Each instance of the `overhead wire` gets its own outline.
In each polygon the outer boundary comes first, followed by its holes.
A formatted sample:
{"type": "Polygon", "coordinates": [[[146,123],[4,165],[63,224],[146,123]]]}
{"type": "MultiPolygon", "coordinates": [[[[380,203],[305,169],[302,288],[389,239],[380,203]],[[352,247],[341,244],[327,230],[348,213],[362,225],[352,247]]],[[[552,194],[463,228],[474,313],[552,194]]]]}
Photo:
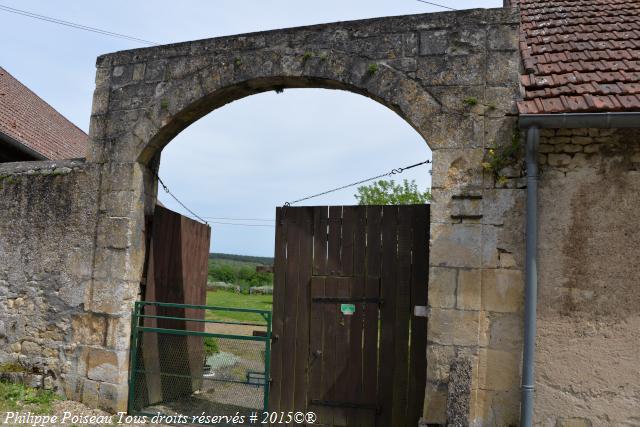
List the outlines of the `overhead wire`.
{"type": "Polygon", "coordinates": [[[441,4],[435,3],[429,1],[423,0],[416,0],[418,1],[427,4],[443,8],[456,11],[457,9],[447,6],[441,4]]]}
{"type": "MultiPolygon", "coordinates": [[[[300,199],[285,203],[284,206],[290,206],[296,203],[307,200],[338,191],[374,180],[395,175],[400,174],[407,170],[426,164],[430,164],[432,160],[426,160],[415,164],[399,168],[395,168],[388,172],[345,185],[319,193],[304,197],[300,199]]],[[[162,180],[156,172],[155,176],[165,192],[177,202],[181,206],[196,218],[208,226],[209,222],[205,219],[236,221],[276,222],[274,219],[250,218],[215,217],[207,216],[201,216],[197,214],[176,197],[162,180]]],[[[259,227],[273,227],[275,224],[248,224],[231,222],[217,221],[210,221],[211,224],[238,226],[259,227]]]]}
{"type": "Polygon", "coordinates": [[[27,17],[60,25],[104,35],[123,39],[153,46],[159,46],[160,43],[136,37],[88,26],[44,15],[39,14],[32,12],[3,5],[0,5],[0,10],[11,13],[27,17]]]}
{"type": "Polygon", "coordinates": [[[283,206],[290,206],[296,203],[314,198],[328,194],[338,191],[361,184],[374,180],[395,175],[400,174],[405,171],[422,165],[431,163],[431,160],[425,160],[425,161],[418,163],[405,167],[397,168],[393,169],[389,172],[365,179],[349,184],[332,189],[319,193],[308,196],[289,202],[285,202],[283,206]]]}
{"type": "Polygon", "coordinates": [[[158,181],[163,188],[166,193],[170,196],[179,204],[190,213],[202,222],[208,226],[208,222],[189,208],[172,193],[169,189],[164,183],[157,173],[156,172],[155,176],[158,180],[158,181]]]}

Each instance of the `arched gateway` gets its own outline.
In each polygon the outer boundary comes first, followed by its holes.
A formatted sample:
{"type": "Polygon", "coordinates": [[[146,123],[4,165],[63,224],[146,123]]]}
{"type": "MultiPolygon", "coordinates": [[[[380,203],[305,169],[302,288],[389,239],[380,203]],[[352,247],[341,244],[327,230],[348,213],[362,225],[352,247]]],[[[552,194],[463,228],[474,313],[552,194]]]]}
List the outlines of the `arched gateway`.
{"type": "Polygon", "coordinates": [[[517,43],[517,16],[510,8],[395,17],[304,27],[204,40],[114,53],[99,57],[91,125],[88,162],[100,165],[101,205],[93,274],[91,311],[119,316],[121,337],[113,351],[114,376],[105,380],[119,385],[113,404],[121,409],[125,400],[130,306],[138,294],[145,256],[144,217],[154,211],[157,187],[153,176],[162,148],[183,129],[206,114],[230,102],[260,92],[290,88],[322,88],[346,90],[367,96],[395,111],[424,137],[433,152],[433,203],[431,216],[430,299],[427,382],[424,416],[429,423],[462,418],[480,420],[490,411],[504,412],[503,420],[514,420],[517,414],[519,373],[519,330],[513,328],[503,332],[511,345],[506,348],[488,341],[487,331],[492,320],[519,319],[521,284],[521,238],[519,217],[509,219],[509,212],[521,198],[521,190],[495,190],[493,177],[481,168],[486,148],[512,139],[516,119],[512,115],[518,87],[519,54],[517,43]],[[118,305],[112,303],[114,294],[119,297],[118,305]]]}
{"type": "MultiPolygon", "coordinates": [[[[126,410],[132,305],[139,297],[147,249],[145,217],[154,213],[157,191],[155,176],[162,148],[177,134],[202,116],[232,101],[260,92],[290,88],[327,88],[356,92],[389,107],[416,129],[433,151],[433,200],[430,217],[430,247],[428,288],[429,296],[427,348],[426,391],[422,412],[425,423],[465,425],[469,422],[514,425],[518,417],[523,251],[523,191],[518,181],[519,169],[497,186],[493,172],[482,167],[488,148],[511,144],[516,127],[515,104],[519,90],[518,11],[508,8],[392,17],[279,30],[175,44],[106,54],[98,59],[87,162],[73,162],[56,177],[87,195],[79,206],[69,201],[70,219],[60,226],[77,250],[76,258],[55,252],[59,269],[68,268],[69,279],[62,280],[64,290],[77,283],[77,296],[59,301],[70,326],[52,341],[52,357],[42,361],[68,397],[111,410],[126,410]],[[81,219],[74,212],[86,212],[81,219]]],[[[34,325],[49,323],[39,315],[32,318],[34,325]]]]}

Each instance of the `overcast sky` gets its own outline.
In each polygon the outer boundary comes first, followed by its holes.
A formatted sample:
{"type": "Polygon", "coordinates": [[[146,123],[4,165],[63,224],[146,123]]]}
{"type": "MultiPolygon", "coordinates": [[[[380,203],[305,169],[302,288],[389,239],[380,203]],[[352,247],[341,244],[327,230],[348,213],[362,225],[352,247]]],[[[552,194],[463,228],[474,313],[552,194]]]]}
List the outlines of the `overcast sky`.
{"type": "MultiPolygon", "coordinates": [[[[163,150],[160,176],[175,194],[197,213],[205,217],[268,219],[274,218],[275,207],[285,202],[430,158],[431,154],[424,140],[405,122],[389,109],[362,96],[340,91],[302,89],[256,95],[235,102],[206,116],[179,135],[163,150]]],[[[161,43],[167,43],[295,26],[384,16],[437,12],[443,9],[413,0],[328,0],[320,1],[283,0],[149,1],[119,0],[92,2],[73,0],[0,0],[3,5],[161,43]]],[[[83,130],[88,130],[95,71],[95,59],[100,54],[144,46],[138,43],[73,29],[0,11],[0,65],[35,92],[83,130]]],[[[211,252],[273,256],[273,228],[213,224],[211,252]]],[[[353,188],[309,201],[307,205],[355,204],[353,188]]],[[[435,2],[459,9],[501,7],[502,0],[457,1],[440,0],[435,2]]],[[[430,185],[429,167],[419,167],[398,177],[416,180],[422,189],[430,185]]],[[[168,207],[184,214],[182,209],[161,191],[160,199],[168,207]]],[[[210,221],[266,224],[270,222],[217,220],[210,221]]]]}

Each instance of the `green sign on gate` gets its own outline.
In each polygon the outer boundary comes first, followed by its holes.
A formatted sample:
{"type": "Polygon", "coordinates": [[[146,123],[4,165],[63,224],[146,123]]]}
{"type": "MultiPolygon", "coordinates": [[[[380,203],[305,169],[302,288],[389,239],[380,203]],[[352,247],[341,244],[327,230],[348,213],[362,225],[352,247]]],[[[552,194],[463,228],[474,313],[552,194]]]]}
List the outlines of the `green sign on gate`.
{"type": "Polygon", "coordinates": [[[354,314],[356,309],[355,304],[341,304],[341,311],[343,315],[352,315],[354,314]]]}

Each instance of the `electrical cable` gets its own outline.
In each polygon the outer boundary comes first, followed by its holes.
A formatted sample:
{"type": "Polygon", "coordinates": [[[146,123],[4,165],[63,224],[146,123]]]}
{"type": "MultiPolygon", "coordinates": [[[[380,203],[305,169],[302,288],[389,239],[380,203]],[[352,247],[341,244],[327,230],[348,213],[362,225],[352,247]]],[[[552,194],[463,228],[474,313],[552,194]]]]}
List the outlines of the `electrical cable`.
{"type": "Polygon", "coordinates": [[[290,202],[285,202],[283,206],[290,206],[296,203],[307,200],[341,190],[357,185],[371,181],[377,179],[398,174],[421,165],[431,163],[431,160],[427,160],[410,166],[393,169],[389,172],[372,177],[339,187],[319,193],[312,195],[290,202]]]}
{"type": "MultiPolygon", "coordinates": [[[[427,160],[411,165],[405,167],[395,168],[388,172],[329,190],[289,202],[285,202],[284,206],[290,206],[296,203],[331,193],[381,178],[403,173],[404,171],[426,164],[430,164],[432,160],[427,160]]],[[[271,219],[243,218],[245,219],[224,217],[201,217],[189,208],[173,194],[162,180],[156,172],[155,176],[166,193],[170,196],[185,209],[195,217],[205,224],[210,224],[204,218],[213,219],[248,221],[276,221],[271,219]]],[[[211,221],[212,224],[257,227],[272,227],[275,225],[267,224],[246,224],[225,222],[211,221]]]]}
{"type": "Polygon", "coordinates": [[[190,209],[173,194],[171,192],[158,175],[159,174],[155,174],[156,177],[166,193],[169,195],[186,210],[205,224],[208,225],[208,222],[190,209]]]}
{"type": "Polygon", "coordinates": [[[443,8],[455,11],[458,10],[447,6],[431,2],[423,0],[416,0],[418,1],[427,4],[443,8]]]}
{"type": "Polygon", "coordinates": [[[96,33],[99,34],[123,39],[149,45],[159,46],[160,43],[139,38],[119,33],[109,31],[76,23],[55,18],[7,6],[0,5],[0,10],[11,13],[27,17],[61,25],[73,28],[96,33]]]}

